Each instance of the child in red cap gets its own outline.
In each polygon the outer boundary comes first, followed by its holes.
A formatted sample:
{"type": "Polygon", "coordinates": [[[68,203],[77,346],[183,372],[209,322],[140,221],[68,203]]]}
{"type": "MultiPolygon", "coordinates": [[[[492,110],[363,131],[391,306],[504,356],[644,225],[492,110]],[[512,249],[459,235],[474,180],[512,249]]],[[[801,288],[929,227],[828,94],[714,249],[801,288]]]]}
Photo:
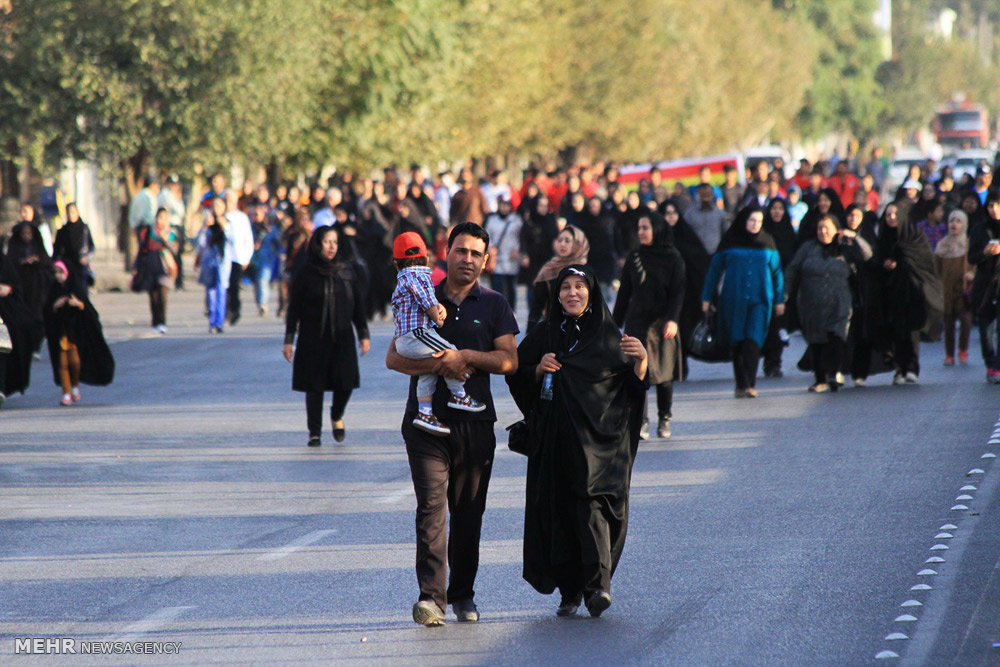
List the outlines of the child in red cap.
{"type": "MultiPolygon", "coordinates": [[[[397,353],[408,359],[425,359],[454,346],[438,334],[434,327],[442,325],[447,311],[437,300],[431,278],[431,270],[427,265],[427,249],[423,238],[416,232],[406,232],[395,238],[393,245],[394,262],[399,272],[391,303],[395,323],[394,340],[397,353]]],[[[414,426],[432,434],[447,435],[451,430],[436,419],[432,409],[432,399],[439,377],[433,373],[418,376],[417,387],[418,412],[413,422],[414,426]]],[[[446,378],[445,381],[451,393],[451,397],[447,404],[450,408],[472,412],[481,412],[487,407],[467,394],[462,381],[446,378]]]]}

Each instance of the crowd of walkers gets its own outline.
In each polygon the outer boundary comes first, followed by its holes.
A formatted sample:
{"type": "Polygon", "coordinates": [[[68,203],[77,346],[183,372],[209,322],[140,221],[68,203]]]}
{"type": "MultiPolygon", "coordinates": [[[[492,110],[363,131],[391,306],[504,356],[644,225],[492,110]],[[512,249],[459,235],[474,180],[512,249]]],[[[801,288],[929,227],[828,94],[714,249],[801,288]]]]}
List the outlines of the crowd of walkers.
{"type": "MultiPolygon", "coordinates": [[[[503,375],[525,420],[511,427],[510,448],[528,456],[522,575],[539,593],[559,592],[558,616],[573,616],[582,605],[595,618],[612,606],[611,582],[626,541],[631,470],[640,440],[651,436],[646,393],[655,386],[657,437],[670,438],[674,383],[689,375],[689,358],[732,362],[736,398],[754,398],[761,358],[765,376],[780,377],[789,332],[799,331],[809,347],[796,366],[814,375],[809,392],[835,392],[850,379],[862,388],[875,373],[893,372],[893,384],[916,384],[920,374],[920,343],[945,337],[945,366],[969,363],[970,327],[978,326],[988,382],[1000,384],[1000,195],[992,182],[992,165],[982,163],[973,177],[957,184],[949,172],[914,169],[896,193],[883,193],[884,166],[876,153],[867,165],[802,161],[794,177],[786,178],[781,166],[762,161],[749,168],[744,185],[731,167],[719,184],[705,168],[696,184],[668,186],[654,167],[634,190],[621,185],[615,165],[529,171],[518,189],[501,169],[480,180],[468,168],[431,179],[415,164],[407,180],[388,168],[381,179],[358,180],[346,173],[304,193],[294,186],[229,188],[220,174],[201,198],[200,230],[192,238],[210,333],[219,334],[242,318],[241,283],[250,280],[259,316],[268,316],[274,294],[277,315],[286,319],[282,354],[292,365],[292,389],[304,393],[309,447],[321,445],[324,394],[332,391],[331,429],[337,443],[346,439],[345,408],[360,379],[358,356],[370,351],[369,321],[393,316],[395,333],[386,355],[386,368],[412,376],[401,429],[416,495],[416,570],[419,592],[412,619],[425,626],[444,625],[449,605],[459,622],[476,622],[480,615],[474,599],[482,521],[496,444],[490,374],[503,375]],[[517,345],[520,293],[527,326],[517,345]]],[[[110,383],[115,367],[88,296],[92,239],[74,206],[49,248],[29,205],[0,258],[0,376],[5,394],[26,388],[31,360],[45,335],[65,406],[80,400],[79,383],[110,383]]],[[[132,289],[149,294],[153,330],[165,335],[167,294],[183,282],[184,229],[176,223],[178,182],[149,179],[128,209],[135,255],[132,289]]]]}

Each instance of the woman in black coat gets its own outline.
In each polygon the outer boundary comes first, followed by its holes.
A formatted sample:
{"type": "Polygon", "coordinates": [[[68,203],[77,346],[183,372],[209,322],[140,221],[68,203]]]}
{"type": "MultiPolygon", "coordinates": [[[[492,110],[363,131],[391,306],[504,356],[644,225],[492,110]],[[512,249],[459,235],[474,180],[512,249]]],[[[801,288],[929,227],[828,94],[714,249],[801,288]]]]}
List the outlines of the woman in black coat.
{"type": "Polygon", "coordinates": [[[69,203],[66,207],[67,222],[57,232],[53,245],[53,259],[63,261],[67,266],[71,277],[80,287],[84,296],[87,295],[93,276],[89,263],[91,255],[95,248],[89,227],[80,217],[76,203],[69,203]]]}
{"type": "MultiPolygon", "coordinates": [[[[681,369],[679,330],[679,321],[685,293],[685,273],[684,260],[673,246],[671,229],[659,213],[648,211],[639,217],[637,227],[640,247],[627,256],[622,272],[621,283],[613,311],[614,322],[628,335],[636,338],[644,344],[649,356],[649,383],[656,386],[658,414],[658,438],[669,438],[671,433],[673,382],[680,379],[681,369]]],[[[644,402],[644,416],[641,437],[648,437],[648,421],[644,402]]]]}
{"type": "Polygon", "coordinates": [[[685,270],[685,290],[680,317],[678,323],[682,362],[682,379],[686,379],[688,372],[688,347],[694,329],[703,317],[701,306],[701,292],[711,259],[698,236],[686,222],[675,204],[668,199],[662,206],[663,215],[672,233],[672,243],[683,259],[685,270]]]}
{"type": "Polygon", "coordinates": [[[523,550],[523,578],[544,595],[558,588],[562,596],[557,615],[572,616],[584,601],[591,616],[598,616],[611,605],[611,580],[622,553],[627,532],[629,487],[646,389],[647,355],[639,339],[621,334],[605,304],[598,282],[590,267],[575,264],[562,269],[557,278],[557,298],[547,318],[528,331],[518,348],[519,369],[507,379],[513,396],[528,422],[528,459],[523,550]]]}
{"type": "Polygon", "coordinates": [[[355,330],[359,339],[358,346],[363,356],[370,348],[370,340],[365,314],[365,303],[355,272],[348,262],[337,261],[338,237],[336,229],[322,226],[309,239],[305,264],[295,276],[291,285],[283,356],[293,364],[292,390],[305,392],[309,446],[319,446],[322,427],[323,393],[333,391],[331,414],[334,439],[339,443],[346,437],[343,416],[352,391],[360,385],[360,377],[355,342],[355,330]],[[299,345],[292,349],[297,332],[299,345]]]}
{"type": "Polygon", "coordinates": [[[14,227],[8,242],[7,257],[13,265],[19,277],[22,290],[22,298],[25,306],[29,309],[33,320],[40,331],[43,325],[43,310],[53,275],[51,259],[45,249],[41,234],[38,228],[30,222],[21,222],[14,227]]]}
{"type": "Polygon", "coordinates": [[[17,392],[23,393],[29,385],[32,354],[36,350],[41,339],[41,329],[33,319],[31,313],[23,300],[23,291],[19,276],[14,264],[4,254],[0,253],[0,315],[12,341],[12,349],[7,352],[0,351],[0,406],[8,396],[17,392]]]}

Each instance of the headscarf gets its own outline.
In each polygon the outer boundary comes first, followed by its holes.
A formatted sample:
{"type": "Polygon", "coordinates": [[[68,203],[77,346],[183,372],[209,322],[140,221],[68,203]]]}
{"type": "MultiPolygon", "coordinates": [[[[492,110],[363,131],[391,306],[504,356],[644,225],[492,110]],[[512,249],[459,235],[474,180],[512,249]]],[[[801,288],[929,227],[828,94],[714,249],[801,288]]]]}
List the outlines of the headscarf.
{"type": "Polygon", "coordinates": [[[786,200],[780,197],[774,197],[763,211],[764,219],[762,230],[770,235],[774,240],[783,266],[787,266],[793,258],[796,248],[796,233],[789,214],[789,206],[786,200]],[[778,221],[774,221],[771,214],[771,208],[776,202],[780,202],[783,206],[784,213],[782,219],[778,221]]]}
{"type": "Polygon", "coordinates": [[[546,282],[558,276],[563,269],[571,265],[577,264],[581,265],[586,264],[590,249],[589,241],[583,231],[571,225],[567,225],[564,229],[559,232],[561,234],[566,231],[570,231],[574,238],[571,252],[565,257],[554,256],[543,265],[535,279],[534,283],[546,282]]]}
{"type": "Polygon", "coordinates": [[[330,324],[331,333],[335,333],[333,320],[335,311],[335,279],[350,279],[353,274],[351,268],[344,262],[338,261],[339,253],[332,260],[326,260],[321,254],[323,238],[330,232],[337,232],[333,227],[320,227],[310,237],[307,249],[306,266],[302,273],[312,272],[318,275],[324,281],[324,299],[320,321],[320,332],[324,331],[328,320],[330,324]]]}
{"type": "Polygon", "coordinates": [[[897,209],[898,226],[894,229],[883,222],[878,237],[878,260],[895,259],[897,266],[888,277],[887,286],[888,320],[899,335],[905,329],[909,331],[921,330],[934,341],[940,336],[941,315],[943,311],[943,295],[942,284],[934,266],[933,255],[927,237],[912,224],[904,211],[897,209]]]}
{"type": "Polygon", "coordinates": [[[942,258],[955,258],[967,256],[968,250],[968,238],[967,234],[968,226],[968,216],[964,211],[959,209],[951,212],[948,217],[949,228],[950,222],[953,218],[957,218],[961,221],[963,229],[958,235],[954,235],[950,232],[939,241],[934,251],[935,255],[942,258]]]}
{"type": "Polygon", "coordinates": [[[9,237],[7,249],[7,256],[17,265],[27,258],[34,256],[44,261],[48,261],[49,257],[45,249],[41,234],[37,226],[31,222],[23,221],[14,226],[9,237]],[[26,242],[20,237],[25,227],[31,231],[31,239],[26,242]]]}
{"type": "Polygon", "coordinates": [[[751,234],[745,226],[750,214],[760,209],[753,209],[745,208],[725,233],[722,238],[718,247],[717,252],[732,248],[766,249],[777,250],[774,238],[762,228],[757,234],[751,234]]]}

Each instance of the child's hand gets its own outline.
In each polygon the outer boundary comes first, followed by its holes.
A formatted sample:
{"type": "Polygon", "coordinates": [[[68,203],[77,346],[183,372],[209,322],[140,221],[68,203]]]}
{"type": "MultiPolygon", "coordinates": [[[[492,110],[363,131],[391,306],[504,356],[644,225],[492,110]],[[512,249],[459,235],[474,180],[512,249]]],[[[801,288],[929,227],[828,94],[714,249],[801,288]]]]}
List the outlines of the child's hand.
{"type": "Polygon", "coordinates": [[[427,314],[431,319],[435,325],[440,326],[444,323],[447,313],[446,308],[441,304],[439,303],[427,310],[427,314]]]}

